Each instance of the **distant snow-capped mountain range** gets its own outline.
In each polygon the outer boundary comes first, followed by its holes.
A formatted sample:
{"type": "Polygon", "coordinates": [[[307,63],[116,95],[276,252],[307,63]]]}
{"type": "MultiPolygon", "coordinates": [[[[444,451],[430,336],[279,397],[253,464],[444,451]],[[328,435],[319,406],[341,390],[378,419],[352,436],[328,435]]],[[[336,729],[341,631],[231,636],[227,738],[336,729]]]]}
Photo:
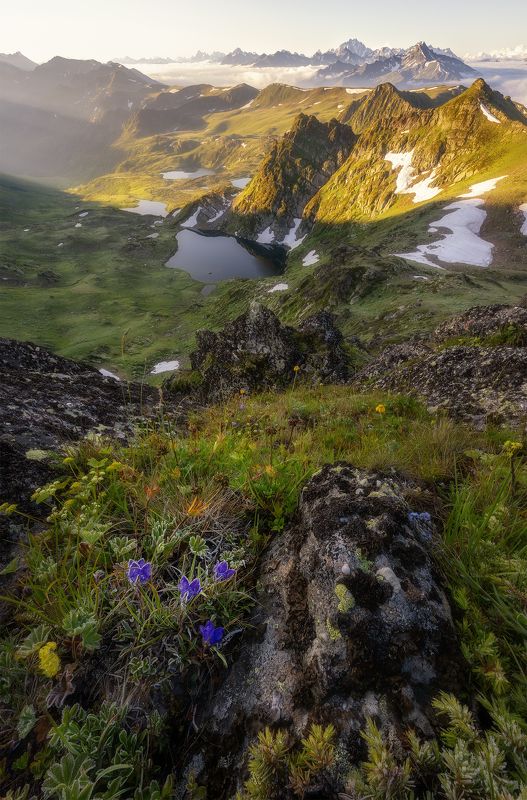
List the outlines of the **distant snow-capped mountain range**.
{"type": "MultiPolygon", "coordinates": [[[[216,51],[209,53],[201,51],[190,57],[176,57],[132,58],[128,57],[111,59],[119,63],[132,64],[147,64],[190,63],[209,62],[227,65],[263,67],[270,66],[284,67],[291,66],[322,65],[330,65],[338,61],[355,65],[374,62],[381,59],[404,55],[410,49],[385,47],[372,49],[356,38],[351,38],[337,47],[325,51],[319,50],[310,56],[300,53],[287,50],[280,50],[273,53],[259,53],[238,48],[228,53],[216,51]]],[[[433,46],[427,45],[436,55],[458,58],[449,48],[443,49],[433,46]]]]}
{"type": "Polygon", "coordinates": [[[199,52],[191,58],[164,59],[114,59],[120,63],[128,64],[169,63],[195,63],[206,62],[215,64],[258,69],[308,67],[318,68],[315,75],[319,81],[364,86],[375,85],[382,81],[390,80],[398,84],[420,84],[432,81],[456,81],[474,77],[477,73],[451,50],[440,48],[421,42],[407,49],[386,47],[373,49],[352,37],[335,48],[325,51],[318,50],[311,56],[287,50],[280,50],[273,53],[255,53],[238,48],[228,53],[211,53],[199,52]]]}

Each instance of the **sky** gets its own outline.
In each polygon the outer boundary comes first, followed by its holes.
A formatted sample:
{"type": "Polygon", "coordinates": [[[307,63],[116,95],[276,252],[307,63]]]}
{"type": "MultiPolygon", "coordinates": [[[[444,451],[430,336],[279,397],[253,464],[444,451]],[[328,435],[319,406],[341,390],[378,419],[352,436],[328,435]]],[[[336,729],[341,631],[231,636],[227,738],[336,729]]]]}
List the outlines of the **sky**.
{"type": "Polygon", "coordinates": [[[0,31],[0,52],[21,51],[33,60],[44,61],[55,55],[106,60],[125,57],[189,56],[199,49],[229,51],[238,46],[251,51],[272,52],[281,48],[309,53],[332,47],[353,36],[373,47],[387,45],[404,47],[423,40],[440,47],[450,47],[461,55],[516,47],[527,44],[527,0],[417,0],[264,0],[147,0],[92,0],[74,3],[69,0],[0,0],[2,8],[0,31]]]}

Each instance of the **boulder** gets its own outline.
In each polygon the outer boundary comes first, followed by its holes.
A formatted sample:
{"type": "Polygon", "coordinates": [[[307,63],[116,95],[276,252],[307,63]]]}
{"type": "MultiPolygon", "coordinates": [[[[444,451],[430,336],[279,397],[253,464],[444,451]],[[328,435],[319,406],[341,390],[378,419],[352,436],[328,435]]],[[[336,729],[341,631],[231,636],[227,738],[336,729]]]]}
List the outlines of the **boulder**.
{"type": "MultiPolygon", "coordinates": [[[[299,329],[283,325],[272,311],[259,303],[252,303],[248,311],[229,324],[219,334],[206,330],[197,332],[197,349],[191,356],[192,370],[199,375],[200,393],[204,402],[216,402],[243,389],[248,390],[282,389],[291,386],[295,378],[312,383],[341,383],[349,380],[350,364],[341,333],[336,327],[332,315],[323,311],[306,320],[299,329]]],[[[165,397],[178,393],[184,383],[195,388],[197,381],[190,382],[184,375],[177,375],[165,383],[163,389],[165,397]]]]}
{"type": "MultiPolygon", "coordinates": [[[[417,487],[396,474],[384,475],[364,472],[346,464],[325,467],[303,488],[296,525],[276,540],[263,560],[259,580],[258,613],[252,639],[246,640],[240,655],[209,703],[201,705],[199,724],[203,726],[201,750],[192,761],[202,767],[198,780],[217,798],[230,798],[243,782],[248,746],[262,727],[286,728],[293,740],[303,736],[311,722],[335,725],[339,750],[349,767],[365,756],[360,731],[368,717],[373,718],[394,743],[402,743],[405,729],[412,727],[423,737],[432,736],[436,724],[430,703],[441,688],[455,693],[462,684],[462,667],[448,603],[430,557],[435,528],[428,514],[412,519],[412,498],[425,496],[417,487]]],[[[334,792],[323,796],[332,798],[343,789],[339,777],[334,775],[334,792]]]]}

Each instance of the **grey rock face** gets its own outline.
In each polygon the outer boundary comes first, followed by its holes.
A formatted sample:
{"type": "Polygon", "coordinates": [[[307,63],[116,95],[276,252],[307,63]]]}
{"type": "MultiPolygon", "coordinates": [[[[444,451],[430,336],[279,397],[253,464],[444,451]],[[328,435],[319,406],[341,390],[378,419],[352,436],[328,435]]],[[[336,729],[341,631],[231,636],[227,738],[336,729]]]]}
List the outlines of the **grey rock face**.
{"type": "Polygon", "coordinates": [[[409,523],[410,506],[405,498],[416,489],[399,478],[367,473],[347,465],[327,466],[308,483],[302,494],[297,525],[278,539],[263,562],[260,578],[260,632],[245,648],[209,705],[201,710],[205,731],[204,754],[219,797],[231,797],[233,775],[239,784],[244,750],[256,732],[266,725],[285,727],[296,737],[302,736],[311,722],[335,725],[340,746],[352,763],[363,754],[359,732],[367,717],[373,717],[394,741],[400,740],[404,728],[412,727],[427,737],[435,725],[429,702],[442,687],[454,692],[460,684],[460,664],[448,602],[438,582],[430,555],[433,530],[431,522],[409,523]],[[216,746],[224,751],[230,747],[230,768],[224,772],[214,760],[216,746]]]}
{"type": "Polygon", "coordinates": [[[376,360],[357,376],[357,384],[373,379],[368,386],[391,392],[420,395],[431,409],[444,410],[454,417],[470,419],[475,424],[490,421],[498,423],[517,422],[527,414],[527,348],[503,347],[489,348],[457,346],[423,355],[416,354],[391,368],[387,368],[376,360]]]}

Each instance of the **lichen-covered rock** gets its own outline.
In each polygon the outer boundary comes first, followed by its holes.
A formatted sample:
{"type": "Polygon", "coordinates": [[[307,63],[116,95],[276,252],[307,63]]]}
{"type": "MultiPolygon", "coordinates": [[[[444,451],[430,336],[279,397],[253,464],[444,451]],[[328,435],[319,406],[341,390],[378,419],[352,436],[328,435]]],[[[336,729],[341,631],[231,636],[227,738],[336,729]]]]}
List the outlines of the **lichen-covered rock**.
{"type": "MultiPolygon", "coordinates": [[[[206,330],[197,332],[197,349],[191,356],[191,363],[194,373],[199,373],[202,399],[208,402],[225,398],[241,389],[258,390],[291,386],[295,378],[313,383],[341,383],[348,379],[350,372],[350,361],[340,332],[335,326],[332,315],[326,312],[320,312],[308,320],[297,330],[282,324],[271,310],[257,303],[252,303],[248,311],[217,333],[206,330]]],[[[164,384],[164,393],[166,397],[180,390],[183,377],[178,375],[164,384]]]]}
{"type": "MultiPolygon", "coordinates": [[[[260,573],[259,615],[253,640],[245,643],[240,656],[208,705],[201,708],[200,721],[203,725],[202,775],[199,779],[219,798],[230,797],[243,778],[244,751],[257,731],[268,725],[287,728],[293,738],[302,736],[311,722],[335,725],[339,751],[351,764],[364,755],[360,731],[367,718],[372,716],[394,742],[401,741],[405,728],[412,727],[426,738],[436,727],[430,702],[441,688],[456,692],[460,685],[461,666],[449,606],[434,569],[430,553],[434,527],[426,514],[416,522],[409,519],[412,496],[421,496],[416,486],[395,475],[371,474],[344,464],[325,467],[303,489],[296,526],[275,542],[264,560],[260,573]],[[223,765],[217,758],[229,754],[223,765]]],[[[342,790],[335,777],[335,790],[342,790]]]]}
{"type": "Polygon", "coordinates": [[[454,417],[470,419],[474,424],[516,422],[524,418],[527,412],[527,348],[502,346],[492,347],[456,346],[433,352],[421,353],[416,349],[415,354],[391,366],[386,356],[382,354],[356,376],[356,385],[397,393],[412,394],[422,397],[432,410],[444,410],[454,417]]]}
{"type": "Polygon", "coordinates": [[[520,306],[512,306],[496,304],[489,306],[477,306],[457,315],[443,323],[435,330],[433,337],[438,343],[449,339],[459,337],[476,337],[483,338],[498,334],[506,335],[509,333],[518,337],[518,344],[527,345],[527,309],[520,306]]]}

